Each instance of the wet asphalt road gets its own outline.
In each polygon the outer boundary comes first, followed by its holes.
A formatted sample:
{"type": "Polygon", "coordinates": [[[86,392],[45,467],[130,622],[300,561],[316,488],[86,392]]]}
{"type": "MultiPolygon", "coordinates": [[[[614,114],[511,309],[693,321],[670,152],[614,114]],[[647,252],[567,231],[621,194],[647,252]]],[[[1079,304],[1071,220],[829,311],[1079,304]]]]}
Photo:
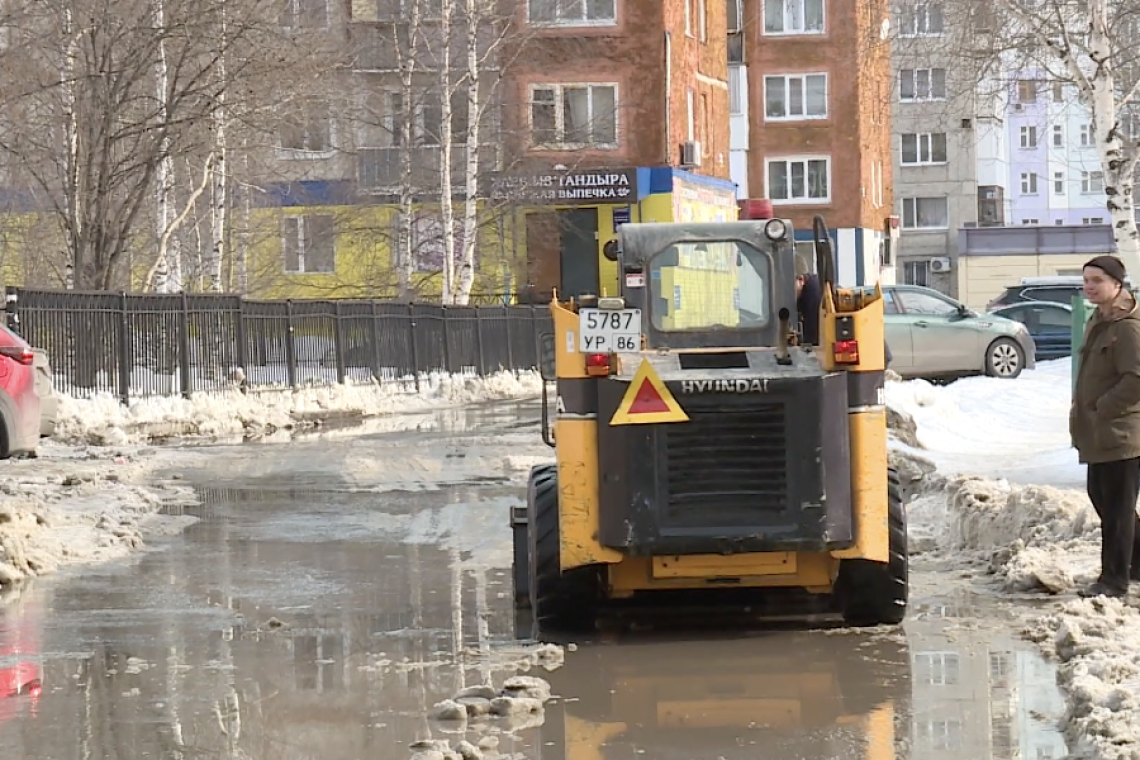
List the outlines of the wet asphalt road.
{"type": "MultiPolygon", "coordinates": [[[[534,406],[498,405],[410,417],[364,437],[331,437],[280,444],[216,447],[178,451],[168,471],[196,487],[204,503],[192,511],[201,521],[130,561],[39,580],[0,603],[0,674],[39,675],[43,691],[0,700],[0,759],[113,760],[220,758],[267,760],[405,760],[417,738],[461,739],[425,718],[427,708],[466,686],[503,679],[528,666],[511,602],[509,508],[525,499],[524,472],[548,451],[539,440],[534,406]]],[[[558,699],[547,705],[543,725],[468,727],[472,742],[495,732],[502,755],[548,760],[635,758],[702,760],[782,760],[1064,757],[1065,746],[1051,725],[1062,709],[1051,668],[1001,625],[1002,610],[964,595],[918,598],[902,633],[758,631],[608,634],[579,644],[559,670],[529,669],[549,680],[558,699]]]]}

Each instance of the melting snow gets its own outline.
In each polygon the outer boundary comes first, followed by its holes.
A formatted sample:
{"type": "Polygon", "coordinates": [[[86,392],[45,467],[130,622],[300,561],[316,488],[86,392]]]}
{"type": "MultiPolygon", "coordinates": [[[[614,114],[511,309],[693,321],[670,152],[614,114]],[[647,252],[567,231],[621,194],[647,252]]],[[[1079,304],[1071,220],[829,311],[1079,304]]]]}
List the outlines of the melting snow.
{"type": "Polygon", "coordinates": [[[1061,721],[1072,748],[1071,757],[1092,760],[1134,760],[1140,757],[1140,615],[1132,600],[1076,599],[1074,590],[1093,579],[1099,567],[1100,524],[1084,492],[1084,470],[1069,443],[1067,424],[1071,390],[1068,358],[1045,363],[1014,381],[975,377],[939,387],[924,381],[887,382],[887,405],[914,418],[920,449],[892,440],[892,455],[914,479],[915,496],[910,506],[911,529],[921,550],[931,550],[953,560],[971,562],[1008,593],[1038,592],[1061,597],[1042,612],[1027,611],[1025,634],[1061,661],[1059,681],[1066,694],[1067,710],[1061,721]]]}

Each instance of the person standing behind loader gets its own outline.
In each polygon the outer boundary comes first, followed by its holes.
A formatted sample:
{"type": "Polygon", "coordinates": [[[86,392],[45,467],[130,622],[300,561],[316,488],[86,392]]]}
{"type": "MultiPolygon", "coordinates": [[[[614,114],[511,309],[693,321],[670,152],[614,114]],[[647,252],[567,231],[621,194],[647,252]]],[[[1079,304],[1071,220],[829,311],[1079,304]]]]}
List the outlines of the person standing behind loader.
{"type": "Polygon", "coordinates": [[[1070,412],[1070,434],[1081,463],[1087,465],[1087,493],[1102,523],[1101,571],[1097,581],[1079,592],[1082,597],[1104,596],[1119,597],[1127,594],[1130,580],[1140,580],[1140,519],[1135,511],[1140,490],[1140,303],[1123,285],[1126,277],[1124,264],[1116,257],[1104,255],[1092,259],[1083,267],[1084,295],[1097,307],[1085,330],[1070,412]]]}

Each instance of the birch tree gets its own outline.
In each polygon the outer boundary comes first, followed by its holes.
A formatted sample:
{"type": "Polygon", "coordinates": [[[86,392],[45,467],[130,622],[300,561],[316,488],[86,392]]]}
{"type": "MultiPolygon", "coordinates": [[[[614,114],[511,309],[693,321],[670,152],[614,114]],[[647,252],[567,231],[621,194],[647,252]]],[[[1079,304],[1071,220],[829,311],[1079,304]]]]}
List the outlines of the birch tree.
{"type": "Polygon", "coordinates": [[[1140,31],[1140,4],[1134,0],[1038,0],[1032,3],[1015,0],[992,0],[994,36],[990,52],[998,81],[1007,81],[1002,71],[1036,68],[1054,80],[1075,86],[1080,101],[1089,109],[1094,143],[1103,173],[1105,194],[1117,251],[1130,271],[1140,271],[1140,237],[1135,218],[1135,181],[1140,155],[1139,134],[1133,118],[1140,101],[1140,73],[1137,42],[1140,31]],[[1008,45],[1011,39],[1021,42],[1015,49],[1008,45]]]}

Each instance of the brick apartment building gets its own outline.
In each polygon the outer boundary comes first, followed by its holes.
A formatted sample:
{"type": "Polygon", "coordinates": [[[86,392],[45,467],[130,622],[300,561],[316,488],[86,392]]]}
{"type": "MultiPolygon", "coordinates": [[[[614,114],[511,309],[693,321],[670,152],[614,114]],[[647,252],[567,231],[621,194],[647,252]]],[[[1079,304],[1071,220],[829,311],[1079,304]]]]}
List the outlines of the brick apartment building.
{"type": "Polygon", "coordinates": [[[505,174],[519,179],[520,199],[540,206],[526,213],[525,232],[531,286],[542,292],[557,286],[563,294],[592,290],[612,279],[599,247],[614,236],[620,221],[670,221],[676,218],[735,218],[735,192],[730,180],[726,0],[527,0],[518,4],[502,89],[505,174]],[[646,203],[653,196],[672,196],[668,203],[646,203]],[[529,191],[562,188],[545,196],[529,191]],[[689,200],[684,204],[675,199],[683,193],[689,200]]]}
{"type": "Polygon", "coordinates": [[[893,280],[893,269],[884,242],[893,206],[891,144],[891,71],[887,0],[727,0],[729,41],[732,160],[732,175],[740,198],[769,198],[777,215],[792,219],[799,240],[810,239],[812,218],[821,213],[835,233],[839,280],[846,285],[893,280]]]}

